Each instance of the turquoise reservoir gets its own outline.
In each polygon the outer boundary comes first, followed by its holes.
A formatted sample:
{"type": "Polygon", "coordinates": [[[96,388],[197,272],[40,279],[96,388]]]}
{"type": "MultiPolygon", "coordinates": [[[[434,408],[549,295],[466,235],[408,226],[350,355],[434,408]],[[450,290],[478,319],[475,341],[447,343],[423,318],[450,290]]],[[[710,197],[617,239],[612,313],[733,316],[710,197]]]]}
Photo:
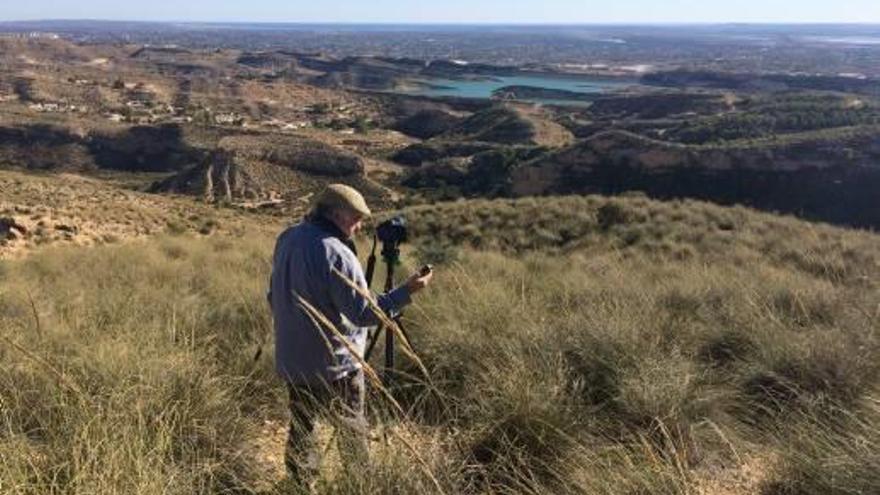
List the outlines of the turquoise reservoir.
{"type": "MultiPolygon", "coordinates": [[[[634,81],[558,76],[496,76],[489,78],[458,80],[460,79],[431,79],[422,81],[425,86],[400,91],[407,94],[438,97],[490,98],[497,89],[509,86],[526,86],[575,92],[587,94],[603,93],[635,85],[634,81]]],[[[533,101],[544,103],[573,103],[586,104],[579,100],[559,100],[527,99],[533,101]]]]}

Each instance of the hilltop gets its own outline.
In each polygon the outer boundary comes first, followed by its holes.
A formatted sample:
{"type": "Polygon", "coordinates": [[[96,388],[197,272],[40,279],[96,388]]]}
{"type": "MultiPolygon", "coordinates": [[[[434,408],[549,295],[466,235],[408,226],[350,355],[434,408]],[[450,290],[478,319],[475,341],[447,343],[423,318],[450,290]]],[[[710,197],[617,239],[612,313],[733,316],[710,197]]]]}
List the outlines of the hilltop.
{"type": "Polygon", "coordinates": [[[573,138],[570,132],[562,126],[552,121],[547,114],[527,106],[504,105],[477,112],[440,135],[437,139],[489,142],[501,144],[516,144],[553,147],[563,146],[570,143],[573,138]]]}

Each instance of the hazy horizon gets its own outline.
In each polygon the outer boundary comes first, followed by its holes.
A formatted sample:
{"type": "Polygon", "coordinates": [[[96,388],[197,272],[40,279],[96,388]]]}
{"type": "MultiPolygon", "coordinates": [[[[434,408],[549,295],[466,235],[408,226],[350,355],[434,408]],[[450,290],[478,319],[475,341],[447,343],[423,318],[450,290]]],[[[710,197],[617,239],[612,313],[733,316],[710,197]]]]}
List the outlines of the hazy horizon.
{"type": "Polygon", "coordinates": [[[545,22],[483,21],[346,21],[294,21],[246,20],[227,20],[169,19],[165,20],[121,18],[117,19],[83,18],[49,18],[17,19],[0,19],[1,24],[52,23],[127,23],[205,25],[274,25],[297,26],[471,26],[524,27],[594,27],[617,26],[621,27],[640,26],[672,27],[679,26],[794,26],[815,27],[832,26],[874,27],[880,28],[880,20],[869,22],[845,21],[831,22],[795,21],[786,22],[776,21],[759,22],[723,21],[671,21],[641,22],[631,21],[560,22],[550,21],[545,22]]]}
{"type": "Polygon", "coordinates": [[[136,5],[108,0],[54,1],[35,0],[6,6],[0,16],[1,22],[24,22],[69,20],[147,22],[214,23],[357,24],[404,24],[441,25],[460,24],[529,25],[760,24],[880,24],[880,3],[875,0],[842,0],[833,4],[820,0],[806,0],[795,2],[784,0],[742,0],[734,4],[717,4],[688,0],[673,3],[656,0],[626,0],[614,4],[586,2],[575,0],[549,0],[542,2],[531,0],[449,0],[440,4],[415,4],[402,0],[377,0],[367,3],[354,0],[339,0],[324,3],[286,2],[279,0],[252,0],[245,5],[239,2],[195,0],[183,3],[171,0],[153,0],[148,14],[136,5]]]}

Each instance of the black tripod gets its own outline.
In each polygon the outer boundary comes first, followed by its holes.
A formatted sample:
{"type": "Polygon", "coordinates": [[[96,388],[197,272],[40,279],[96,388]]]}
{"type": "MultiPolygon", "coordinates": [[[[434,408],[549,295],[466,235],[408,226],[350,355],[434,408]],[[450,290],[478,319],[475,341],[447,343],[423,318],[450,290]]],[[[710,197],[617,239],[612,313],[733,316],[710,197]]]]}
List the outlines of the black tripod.
{"type": "MultiPolygon", "coordinates": [[[[386,384],[390,382],[395,360],[394,349],[394,332],[381,324],[369,337],[364,360],[368,362],[383,330],[385,331],[385,367],[384,376],[386,384]]],[[[394,268],[400,261],[400,255],[399,242],[383,242],[381,254],[386,267],[386,277],[384,289],[386,293],[393,289],[394,281],[394,268]]],[[[368,260],[365,276],[368,286],[371,287],[376,263],[376,256],[377,238],[374,234],[372,250],[368,260]]],[[[401,331],[406,345],[411,343],[398,314],[393,320],[401,331]]]]}

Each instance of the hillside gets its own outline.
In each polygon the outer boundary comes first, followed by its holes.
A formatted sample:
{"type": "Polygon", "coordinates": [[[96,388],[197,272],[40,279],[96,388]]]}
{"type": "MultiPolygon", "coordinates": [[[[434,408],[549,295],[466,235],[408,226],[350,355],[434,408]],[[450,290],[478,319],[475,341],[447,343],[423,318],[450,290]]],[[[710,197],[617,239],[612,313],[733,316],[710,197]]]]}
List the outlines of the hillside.
{"type": "Polygon", "coordinates": [[[219,140],[213,152],[203,161],[151,186],[150,192],[185,194],[201,197],[207,201],[239,202],[246,201],[258,203],[287,200],[286,203],[319,190],[322,184],[344,181],[367,186],[368,192],[378,193],[379,188],[375,186],[369,187],[365,177],[365,162],[361,157],[328,144],[299,136],[231,135],[219,140]]]}
{"type": "Polygon", "coordinates": [[[567,129],[549,119],[547,115],[542,115],[540,110],[508,104],[501,106],[495,106],[491,108],[474,114],[437,138],[447,140],[460,140],[489,142],[501,144],[516,144],[554,147],[566,145],[572,141],[572,135],[567,129]]]}
{"type": "Polygon", "coordinates": [[[152,126],[133,126],[79,122],[59,122],[45,121],[0,127],[0,167],[8,168],[81,172],[94,171],[99,169],[138,172],[158,172],[178,170],[200,157],[201,151],[187,142],[186,131],[178,125],[152,126]]]}
{"type": "Polygon", "coordinates": [[[460,117],[440,109],[424,109],[416,112],[401,119],[394,124],[395,129],[405,134],[422,139],[428,139],[442,134],[448,132],[457,126],[462,120],[460,117]]]}
{"type": "Polygon", "coordinates": [[[590,113],[603,118],[624,118],[633,117],[645,119],[658,119],[683,114],[717,114],[731,109],[733,102],[729,96],[723,94],[683,92],[678,93],[668,92],[669,93],[638,94],[600,97],[595,99],[590,107],[590,113]]]}
{"type": "MultiPolygon", "coordinates": [[[[870,228],[880,227],[880,211],[876,207],[876,191],[880,184],[880,170],[877,166],[879,133],[875,126],[806,132],[762,140],[739,140],[721,144],[689,145],[659,140],[620,130],[600,132],[565,147],[522,154],[487,175],[484,170],[473,168],[476,156],[456,176],[434,166],[415,171],[404,184],[430,192],[431,188],[455,188],[466,195],[487,196],[505,195],[516,197],[538,195],[574,194],[618,194],[629,191],[641,191],[655,198],[698,198],[725,204],[741,204],[772,211],[795,213],[809,219],[870,228]],[[478,183],[471,179],[480,175],[483,180],[478,183]]],[[[403,150],[395,159],[419,164],[442,159],[444,155],[437,148],[418,145],[403,150]]]]}
{"type": "Polygon", "coordinates": [[[632,190],[642,191],[659,198],[689,197],[706,199],[725,204],[739,203],[773,211],[795,212],[808,218],[864,227],[880,227],[880,213],[876,208],[876,191],[880,181],[880,168],[876,167],[878,133],[866,128],[849,134],[828,135],[816,132],[763,143],[733,143],[722,146],[685,146],[653,140],[621,132],[603,133],[538,159],[513,171],[510,190],[513,195],[521,195],[595,192],[609,194],[632,190]]]}
{"type": "MultiPolygon", "coordinates": [[[[277,64],[264,67],[249,57],[260,57],[234,49],[212,50],[117,44],[76,44],[64,40],[20,39],[0,37],[0,111],[30,122],[35,116],[58,120],[77,119],[92,122],[142,124],[181,124],[193,122],[203,125],[241,126],[246,122],[257,128],[301,127],[306,123],[328,124],[334,120],[348,122],[359,116],[378,116],[380,108],[375,100],[340,90],[329,90],[307,84],[294,77],[281,77],[286,68],[277,64]]],[[[284,59],[284,54],[275,54],[273,60],[284,59]]]]}
{"type": "Polygon", "coordinates": [[[763,90],[780,91],[795,89],[823,90],[856,93],[876,96],[880,95],[880,80],[873,78],[847,77],[846,75],[818,75],[796,74],[758,74],[727,72],[677,70],[649,74],[643,77],[643,81],[648,84],[676,87],[693,86],[759,91],[763,90]]]}
{"type": "MultiPolygon", "coordinates": [[[[342,476],[332,455],[316,488],[317,493],[524,493],[760,495],[871,493],[880,473],[880,396],[880,342],[873,330],[880,293],[880,236],[692,201],[663,203],[640,197],[593,197],[475,200],[414,207],[407,210],[417,249],[405,251],[403,272],[427,259],[438,263],[435,283],[407,313],[406,323],[430,376],[426,379],[404,358],[394,393],[402,412],[374,391],[370,398],[377,436],[368,468],[342,476]]],[[[53,250],[0,264],[0,338],[4,340],[0,393],[3,404],[0,479],[27,494],[54,489],[86,493],[289,493],[279,474],[284,438],[284,392],[273,377],[264,291],[274,233],[247,226],[237,233],[205,237],[163,236],[143,243],[53,250]]]]}
{"type": "Polygon", "coordinates": [[[215,208],[193,200],[147,194],[137,190],[142,182],[148,182],[152,177],[112,176],[98,178],[72,174],[35,174],[0,170],[0,259],[21,257],[51,247],[93,246],[141,241],[163,234],[180,235],[188,232],[203,236],[219,233],[227,234],[240,231],[244,227],[273,226],[279,224],[277,219],[245,214],[239,211],[215,208]],[[3,227],[12,224],[19,226],[16,230],[3,227]]]}

